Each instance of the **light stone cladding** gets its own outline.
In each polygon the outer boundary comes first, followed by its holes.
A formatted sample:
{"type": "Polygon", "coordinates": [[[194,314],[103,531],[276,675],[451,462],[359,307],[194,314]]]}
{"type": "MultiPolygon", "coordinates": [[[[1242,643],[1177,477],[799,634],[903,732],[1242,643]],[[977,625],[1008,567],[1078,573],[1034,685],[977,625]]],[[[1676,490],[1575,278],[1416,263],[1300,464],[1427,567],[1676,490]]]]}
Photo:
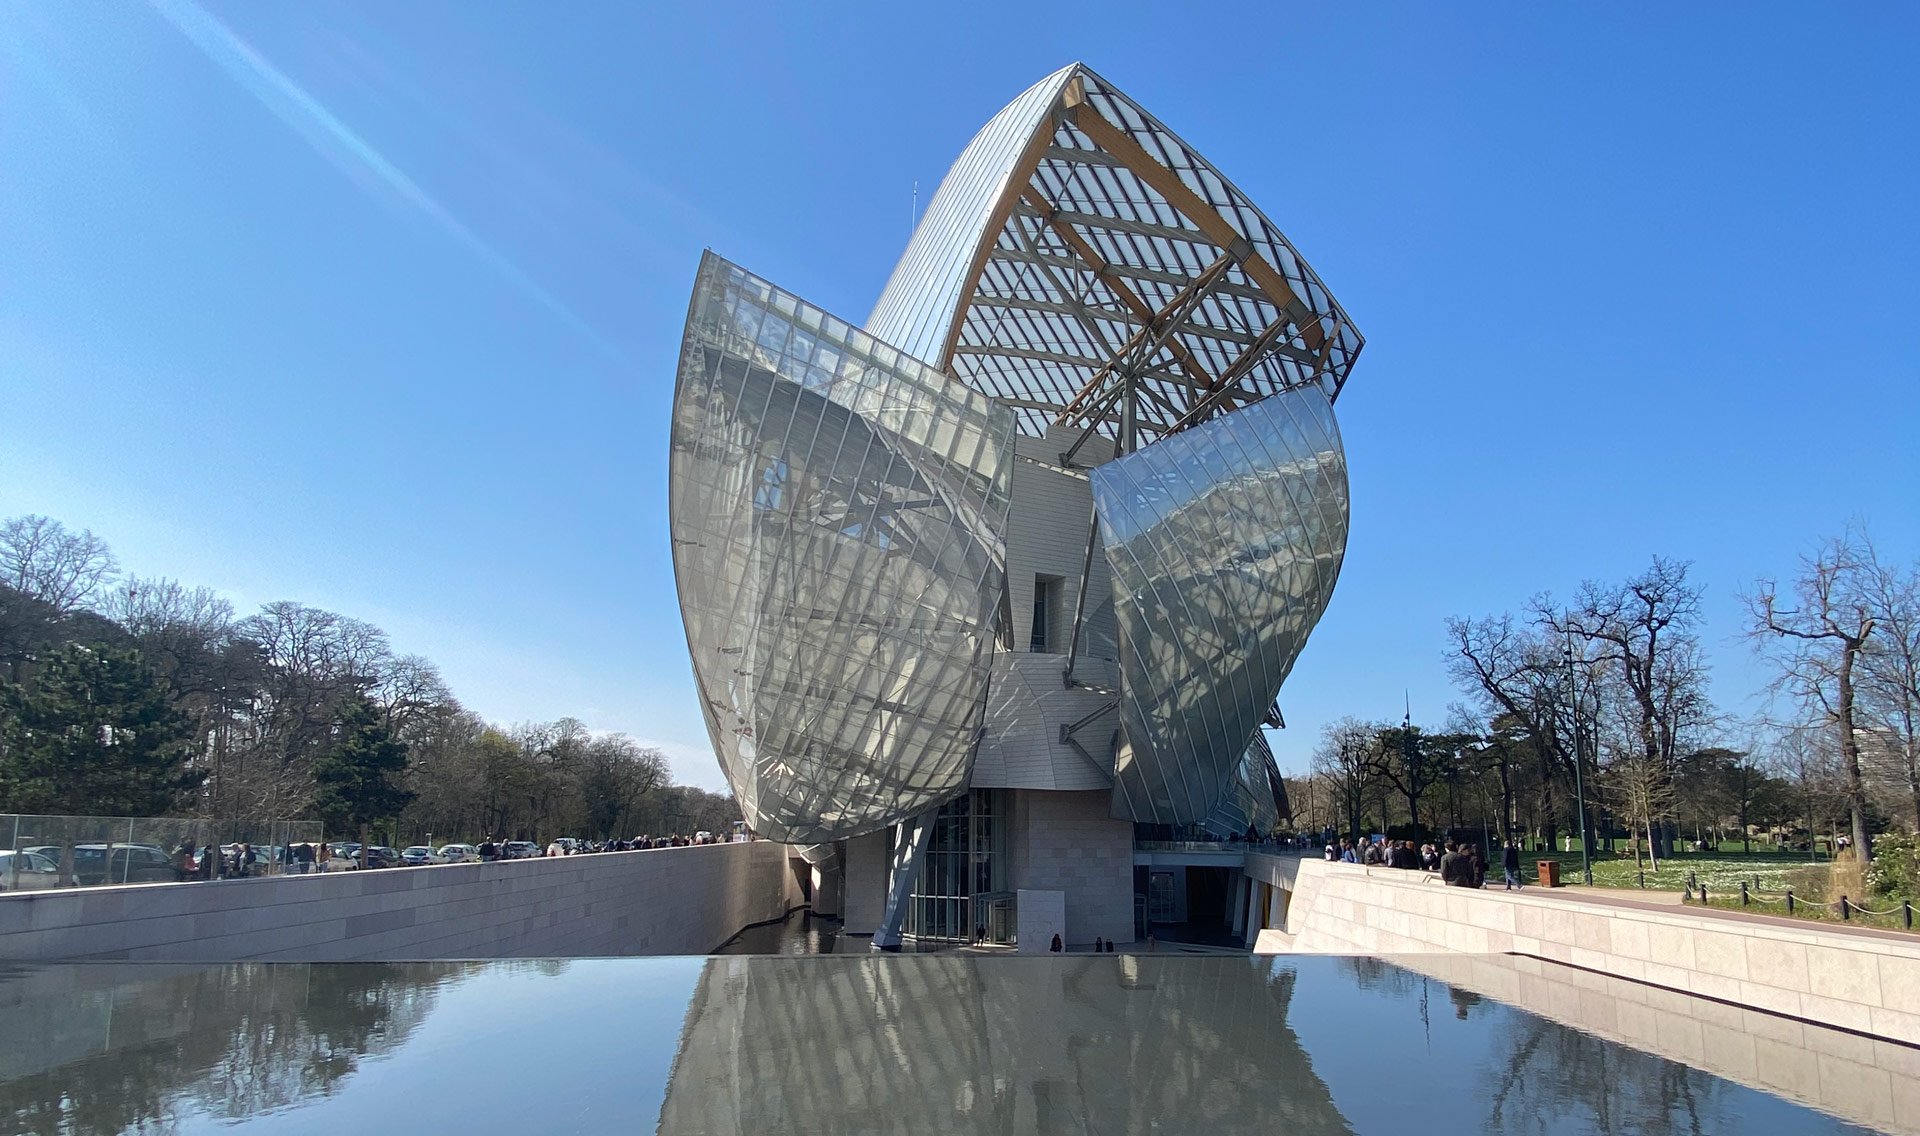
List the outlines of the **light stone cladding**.
{"type": "Polygon", "coordinates": [[[1015,791],[1013,798],[1009,847],[1012,889],[1059,890],[1066,893],[1066,924],[1074,944],[1091,943],[1096,937],[1124,942],[1134,941],[1132,823],[1111,818],[1106,790],[1073,792],[1015,791]]]}
{"type": "Polygon", "coordinates": [[[872,934],[879,925],[884,905],[888,880],[892,829],[849,839],[844,842],[843,932],[862,936],[872,934]]]}
{"type": "Polygon", "coordinates": [[[1245,861],[1248,875],[1290,893],[1280,927],[1260,931],[1258,953],[1401,954],[1407,953],[1518,954],[1552,961],[1858,1033],[1920,1046],[1920,941],[1893,934],[1794,926],[1651,907],[1584,903],[1575,895],[1444,887],[1426,874],[1252,853],[1245,861]]]}
{"type": "Polygon", "coordinates": [[[32,892],[0,897],[0,961],[95,960],[218,962],[246,960],[339,961],[696,954],[712,951],[746,926],[782,917],[803,901],[786,845],[754,842],[500,862],[316,875],[32,892]]]}
{"type": "MultiPolygon", "coordinates": [[[[984,734],[976,754],[972,788],[1103,789],[1111,786],[1118,712],[1112,709],[1084,725],[1074,736],[1087,757],[1062,740],[1062,730],[1113,701],[1113,696],[1083,687],[1068,688],[1064,681],[1070,628],[1078,600],[1093,500],[1085,471],[1061,468],[1058,455],[1074,440],[1074,431],[1053,430],[1045,438],[1017,437],[1007,547],[1008,578],[1013,650],[997,650],[993,659],[984,734]],[[1050,651],[1031,652],[1035,583],[1041,576],[1053,581],[1050,651]]],[[[1118,685],[1112,601],[1105,558],[1096,553],[1088,576],[1087,619],[1074,672],[1080,682],[1114,691],[1118,685]]],[[[1112,443],[1096,436],[1082,450],[1086,461],[1105,460],[1112,443]]]]}

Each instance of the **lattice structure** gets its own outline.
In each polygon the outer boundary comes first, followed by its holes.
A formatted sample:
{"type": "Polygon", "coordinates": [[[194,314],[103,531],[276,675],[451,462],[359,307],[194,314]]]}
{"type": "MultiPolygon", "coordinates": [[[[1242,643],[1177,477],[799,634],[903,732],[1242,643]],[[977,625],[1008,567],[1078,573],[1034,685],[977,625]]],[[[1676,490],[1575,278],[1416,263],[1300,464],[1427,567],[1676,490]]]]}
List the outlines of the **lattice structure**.
{"type": "Polygon", "coordinates": [[[1040,81],[991,120],[954,164],[868,321],[868,330],[1015,408],[1023,432],[1038,435],[1057,418],[1083,422],[1122,440],[1129,429],[1156,437],[1284,389],[1319,384],[1335,397],[1362,348],[1362,338],[1319,279],[1271,222],[1214,167],[1165,126],[1082,64],[1074,64],[1040,81]]]}
{"type": "Polygon", "coordinates": [[[1313,387],[1284,392],[1093,469],[1092,485],[1113,577],[1120,642],[1124,736],[1116,764],[1116,801],[1136,820],[1176,824],[1206,819],[1230,791],[1253,738],[1332,592],[1344,552],[1348,512],[1345,462],[1328,397],[1313,387]]]}
{"type": "Polygon", "coordinates": [[[1003,585],[1013,426],[1008,410],[710,253],[702,265],[683,348],[674,407],[671,506],[676,577],[702,705],[720,762],[754,830],[791,843],[824,842],[868,832],[933,808],[965,787],[984,711],[990,647],[1003,585]]]}
{"type": "Polygon", "coordinates": [[[1265,215],[1182,139],[1089,69],[1074,63],[1025,91],[981,129],[943,181],[861,334],[712,256],[702,267],[675,396],[673,513],[676,568],[703,705],[721,763],[757,830],[794,842],[832,842],[927,812],[965,787],[979,736],[994,636],[1013,651],[1003,575],[1013,432],[1060,441],[1059,465],[1091,480],[1083,597],[1097,552],[1112,571],[1120,688],[1104,658],[1076,671],[1087,611],[1073,613],[1065,685],[1120,707],[1120,743],[1093,754],[1068,726],[1060,742],[1113,778],[1115,815],[1146,822],[1265,826],[1282,797],[1259,727],[1331,594],[1345,548],[1348,509],[1344,456],[1332,410],[1364,341],[1322,282],[1265,215]]]}

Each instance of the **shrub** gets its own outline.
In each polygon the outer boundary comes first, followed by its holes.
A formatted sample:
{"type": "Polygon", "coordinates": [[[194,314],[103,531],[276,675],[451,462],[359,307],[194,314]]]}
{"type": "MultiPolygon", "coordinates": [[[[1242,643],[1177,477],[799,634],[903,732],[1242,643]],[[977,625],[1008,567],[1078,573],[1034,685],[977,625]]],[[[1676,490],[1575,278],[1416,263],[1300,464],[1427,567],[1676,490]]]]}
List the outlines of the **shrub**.
{"type": "Polygon", "coordinates": [[[1920,898],[1920,834],[1900,834],[1886,833],[1874,838],[1874,858],[1867,872],[1867,883],[1874,895],[1904,900],[1920,898]]]}

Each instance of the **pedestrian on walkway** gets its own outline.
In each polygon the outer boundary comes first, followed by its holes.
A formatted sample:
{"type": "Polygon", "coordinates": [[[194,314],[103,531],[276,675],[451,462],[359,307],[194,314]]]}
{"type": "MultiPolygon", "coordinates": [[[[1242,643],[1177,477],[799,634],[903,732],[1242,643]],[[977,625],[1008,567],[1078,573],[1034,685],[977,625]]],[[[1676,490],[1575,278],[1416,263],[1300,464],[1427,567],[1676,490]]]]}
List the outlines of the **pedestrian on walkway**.
{"type": "Polygon", "coordinates": [[[1516,842],[1510,839],[1506,841],[1502,859],[1506,891],[1524,887],[1520,874],[1520,854],[1516,842]]]}

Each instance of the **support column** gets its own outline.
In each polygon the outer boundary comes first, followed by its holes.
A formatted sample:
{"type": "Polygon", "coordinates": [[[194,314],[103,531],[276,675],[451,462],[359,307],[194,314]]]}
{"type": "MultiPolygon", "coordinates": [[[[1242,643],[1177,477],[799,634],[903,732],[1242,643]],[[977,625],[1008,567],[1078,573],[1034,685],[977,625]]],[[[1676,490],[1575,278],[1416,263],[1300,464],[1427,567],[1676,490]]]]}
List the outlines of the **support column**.
{"type": "Polygon", "coordinates": [[[1251,881],[1248,893],[1243,938],[1244,944],[1250,947],[1256,943],[1261,929],[1263,929],[1267,884],[1251,881]]]}
{"type": "Polygon", "coordinates": [[[936,808],[897,826],[888,879],[888,895],[880,923],[873,934],[873,949],[892,952],[900,949],[905,912],[931,835],[936,808]]]}
{"type": "Polygon", "coordinates": [[[1242,872],[1237,875],[1231,902],[1231,933],[1237,937],[1244,937],[1248,915],[1248,895],[1250,891],[1251,880],[1242,872]]]}

